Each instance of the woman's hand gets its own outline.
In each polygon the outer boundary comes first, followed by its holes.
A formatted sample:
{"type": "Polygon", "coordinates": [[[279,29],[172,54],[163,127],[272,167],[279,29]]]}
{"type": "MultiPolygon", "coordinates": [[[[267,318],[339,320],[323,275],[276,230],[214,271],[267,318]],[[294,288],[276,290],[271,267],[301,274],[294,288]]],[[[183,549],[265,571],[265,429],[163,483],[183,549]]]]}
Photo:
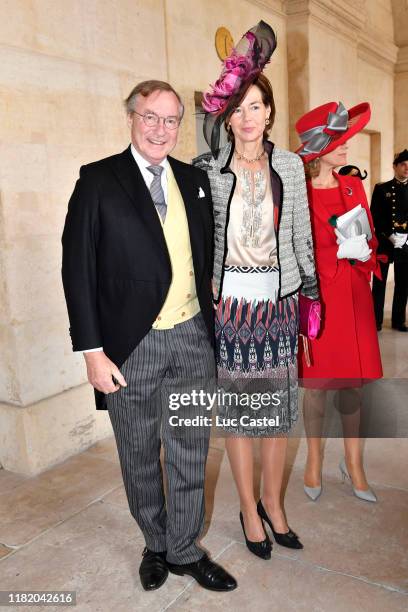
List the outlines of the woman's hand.
{"type": "Polygon", "coordinates": [[[355,259],[364,262],[369,261],[372,251],[369,247],[366,234],[358,235],[355,234],[354,228],[352,228],[352,235],[350,238],[346,238],[336,227],[334,230],[337,237],[337,243],[339,246],[337,253],[337,259],[355,259]]]}

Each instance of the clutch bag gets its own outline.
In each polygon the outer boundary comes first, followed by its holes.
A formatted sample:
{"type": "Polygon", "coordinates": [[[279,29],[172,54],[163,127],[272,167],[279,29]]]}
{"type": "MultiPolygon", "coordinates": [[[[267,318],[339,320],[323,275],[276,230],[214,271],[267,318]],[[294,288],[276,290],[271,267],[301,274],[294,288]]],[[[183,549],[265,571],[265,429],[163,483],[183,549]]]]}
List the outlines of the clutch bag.
{"type": "Polygon", "coordinates": [[[300,334],[311,340],[316,338],[320,330],[321,312],[321,306],[319,301],[311,298],[309,298],[300,293],[299,296],[299,330],[300,334]]]}
{"type": "Polygon", "coordinates": [[[321,305],[319,301],[311,298],[309,298],[300,293],[299,296],[299,332],[303,338],[303,345],[306,364],[309,368],[311,365],[311,359],[308,339],[312,340],[316,338],[320,330],[321,314],[321,305]]]}

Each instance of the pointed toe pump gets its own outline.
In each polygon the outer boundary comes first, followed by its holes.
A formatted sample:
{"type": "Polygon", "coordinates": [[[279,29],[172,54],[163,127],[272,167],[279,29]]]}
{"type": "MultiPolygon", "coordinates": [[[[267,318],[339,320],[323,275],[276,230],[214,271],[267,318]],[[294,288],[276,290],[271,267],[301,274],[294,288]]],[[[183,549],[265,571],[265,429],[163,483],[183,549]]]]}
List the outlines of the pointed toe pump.
{"type": "Polygon", "coordinates": [[[305,485],[304,484],[304,489],[305,493],[312,501],[316,501],[320,496],[322,492],[322,487],[321,485],[316,487],[309,487],[305,485]]]}
{"type": "Polygon", "coordinates": [[[266,512],[260,499],[257,505],[257,510],[259,515],[269,526],[273,534],[276,543],[280,545],[288,548],[297,549],[303,549],[303,545],[300,541],[296,533],[289,528],[286,533],[279,533],[275,531],[272,522],[266,512]]]}
{"type": "MultiPolygon", "coordinates": [[[[248,540],[245,530],[242,512],[240,512],[239,516],[247,547],[250,552],[259,557],[265,560],[269,560],[271,557],[272,544],[269,538],[265,532],[265,539],[262,541],[252,541],[248,540]]],[[[265,531],[265,529],[262,521],[263,530],[265,531]]]]}
{"type": "Polygon", "coordinates": [[[342,477],[343,483],[346,479],[350,483],[354,494],[356,497],[364,501],[372,502],[373,503],[377,502],[377,497],[370,487],[366,490],[356,489],[353,484],[346,465],[344,457],[339,464],[339,469],[342,477]]]}

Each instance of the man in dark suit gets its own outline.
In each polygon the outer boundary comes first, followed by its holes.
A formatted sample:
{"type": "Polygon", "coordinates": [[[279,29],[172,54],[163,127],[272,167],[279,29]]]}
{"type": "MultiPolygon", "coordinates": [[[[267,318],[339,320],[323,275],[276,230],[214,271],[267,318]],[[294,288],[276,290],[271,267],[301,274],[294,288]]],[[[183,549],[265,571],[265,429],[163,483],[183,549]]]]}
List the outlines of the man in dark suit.
{"type": "Polygon", "coordinates": [[[204,475],[209,435],[209,427],[175,434],[169,420],[169,396],[182,381],[204,381],[214,377],[213,332],[213,312],[210,286],[212,253],[212,221],[210,187],[205,173],[169,156],[176,144],[183,108],[180,97],[169,84],[159,81],[145,81],[135,87],[125,102],[132,143],[124,152],[82,167],[69,204],[63,236],[63,281],[69,316],[73,350],[84,352],[89,381],[96,389],[97,408],[108,408],[116,440],[130,511],[141,528],[146,544],[139,572],[145,590],[160,588],[169,572],[192,575],[204,588],[222,591],[235,589],[237,583],[225,570],[209,559],[196,542],[204,522],[204,475]],[[167,495],[165,500],[160,459],[161,444],[164,448],[167,495]]]}
{"type": "Polygon", "coordinates": [[[385,293],[389,264],[394,262],[394,274],[395,284],[392,308],[392,328],[402,332],[407,332],[408,328],[405,321],[408,291],[408,245],[407,241],[408,233],[408,150],[406,149],[395,156],[393,164],[395,177],[390,181],[377,184],[372,195],[371,210],[375,229],[379,244],[378,253],[388,255],[388,263],[381,263],[382,281],[374,276],[372,289],[377,327],[379,332],[382,327],[385,293]]]}

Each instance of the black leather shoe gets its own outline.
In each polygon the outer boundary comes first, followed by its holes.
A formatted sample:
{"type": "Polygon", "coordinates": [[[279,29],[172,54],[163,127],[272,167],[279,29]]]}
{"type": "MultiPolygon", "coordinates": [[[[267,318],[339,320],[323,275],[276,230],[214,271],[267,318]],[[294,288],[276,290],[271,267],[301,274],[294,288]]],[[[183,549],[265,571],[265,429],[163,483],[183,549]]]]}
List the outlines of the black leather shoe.
{"type": "Polygon", "coordinates": [[[397,326],[396,325],[392,325],[392,329],[402,332],[408,332],[408,327],[404,324],[397,326]]]}
{"type": "Polygon", "coordinates": [[[180,565],[167,562],[167,565],[170,572],[177,575],[189,575],[195,579],[201,586],[207,589],[215,591],[232,591],[237,587],[237,583],[235,579],[218,564],[209,559],[205,554],[201,559],[194,563],[180,565]]]}
{"type": "Polygon", "coordinates": [[[376,327],[376,328],[378,332],[382,330],[382,326],[381,324],[377,324],[376,327]]]}
{"type": "Polygon", "coordinates": [[[145,548],[143,552],[143,558],[139,570],[140,579],[144,590],[148,591],[157,589],[163,585],[168,576],[168,568],[165,560],[166,556],[166,551],[159,552],[155,552],[145,548]]]}
{"type": "Polygon", "coordinates": [[[303,549],[303,545],[298,538],[297,534],[296,534],[289,528],[288,532],[284,533],[279,533],[274,530],[273,525],[263,506],[261,500],[259,500],[257,506],[257,510],[259,515],[262,519],[266,521],[273,533],[276,543],[282,546],[294,549],[303,549]]]}
{"type": "Polygon", "coordinates": [[[246,543],[246,545],[250,552],[263,559],[268,560],[271,558],[272,544],[265,531],[265,539],[262,541],[252,541],[248,540],[245,530],[242,512],[240,512],[239,516],[246,543]]]}

